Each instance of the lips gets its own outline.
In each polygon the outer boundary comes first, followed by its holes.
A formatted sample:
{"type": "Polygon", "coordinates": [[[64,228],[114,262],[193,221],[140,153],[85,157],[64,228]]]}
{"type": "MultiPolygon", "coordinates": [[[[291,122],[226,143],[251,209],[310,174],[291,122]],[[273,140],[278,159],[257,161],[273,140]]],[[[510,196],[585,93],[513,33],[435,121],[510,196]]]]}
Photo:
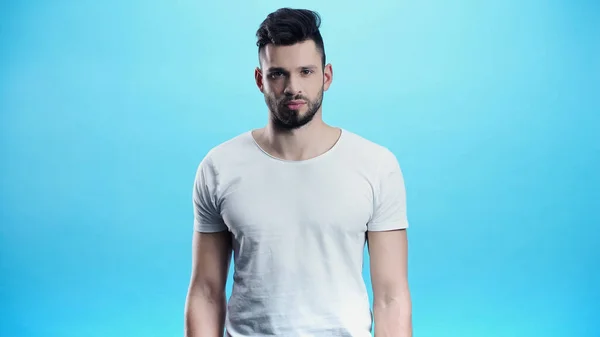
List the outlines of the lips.
{"type": "Polygon", "coordinates": [[[305,106],[306,102],[301,100],[292,100],[294,101],[290,101],[285,104],[289,109],[295,110],[301,108],[304,104],[305,106]]]}

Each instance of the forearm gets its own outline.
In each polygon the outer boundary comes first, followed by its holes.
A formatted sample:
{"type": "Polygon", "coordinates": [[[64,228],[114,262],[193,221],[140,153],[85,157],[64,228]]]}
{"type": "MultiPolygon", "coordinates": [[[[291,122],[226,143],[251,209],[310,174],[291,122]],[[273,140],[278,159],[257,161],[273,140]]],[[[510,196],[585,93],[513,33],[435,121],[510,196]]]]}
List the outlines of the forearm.
{"type": "Polygon", "coordinates": [[[375,299],[374,304],[375,337],[412,337],[412,308],[410,296],[407,294],[402,296],[393,298],[386,298],[381,300],[375,299]]]}
{"type": "Polygon", "coordinates": [[[226,309],[226,298],[225,293],[210,297],[199,294],[190,293],[186,299],[185,312],[185,337],[223,337],[226,309]]]}

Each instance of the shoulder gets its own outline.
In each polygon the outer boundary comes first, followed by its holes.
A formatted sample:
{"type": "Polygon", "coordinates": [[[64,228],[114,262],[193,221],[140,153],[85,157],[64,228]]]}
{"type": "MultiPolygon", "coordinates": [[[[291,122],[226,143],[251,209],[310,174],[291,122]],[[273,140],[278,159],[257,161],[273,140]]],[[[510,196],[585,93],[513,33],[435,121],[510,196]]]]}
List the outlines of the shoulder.
{"type": "Polygon", "coordinates": [[[200,160],[198,167],[198,171],[208,171],[215,175],[220,167],[228,167],[236,165],[236,163],[244,154],[248,154],[254,145],[250,131],[245,132],[237,135],[224,141],[209,149],[200,160]]]}
{"type": "Polygon", "coordinates": [[[383,145],[358,134],[344,129],[345,145],[347,153],[359,162],[372,167],[374,170],[382,166],[396,165],[398,161],[396,155],[387,147],[383,145]]]}
{"type": "Polygon", "coordinates": [[[208,150],[203,160],[218,164],[233,160],[242,154],[247,152],[247,150],[255,146],[250,131],[246,131],[222,142],[208,150]]]}

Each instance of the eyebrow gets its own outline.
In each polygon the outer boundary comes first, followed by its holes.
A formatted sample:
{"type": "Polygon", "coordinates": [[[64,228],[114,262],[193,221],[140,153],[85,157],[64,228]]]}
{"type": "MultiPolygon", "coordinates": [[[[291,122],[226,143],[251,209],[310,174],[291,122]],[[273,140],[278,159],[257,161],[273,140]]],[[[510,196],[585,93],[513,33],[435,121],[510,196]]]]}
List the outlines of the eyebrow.
{"type": "MultiPolygon", "coordinates": [[[[286,73],[289,71],[281,67],[271,67],[266,71],[271,72],[282,72],[286,73]]],[[[299,70],[308,69],[313,70],[317,68],[317,66],[313,65],[307,65],[299,67],[298,68],[299,70]]]]}

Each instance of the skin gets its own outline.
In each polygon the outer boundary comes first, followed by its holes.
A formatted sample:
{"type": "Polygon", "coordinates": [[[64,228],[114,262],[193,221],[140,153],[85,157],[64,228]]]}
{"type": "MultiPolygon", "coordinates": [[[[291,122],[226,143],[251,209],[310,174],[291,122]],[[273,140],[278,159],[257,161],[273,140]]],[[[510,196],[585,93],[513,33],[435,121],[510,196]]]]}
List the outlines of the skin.
{"type": "MultiPolygon", "coordinates": [[[[272,156],[287,160],[305,160],[321,155],[332,147],[338,139],[342,130],[328,125],[323,121],[321,104],[324,92],[328,90],[332,82],[333,72],[331,64],[322,65],[321,55],[312,39],[289,46],[267,45],[260,54],[260,67],[255,68],[255,79],[257,87],[263,95],[269,111],[269,120],[265,127],[251,131],[252,135],[260,146],[272,156]],[[285,103],[295,98],[306,102],[298,109],[290,109],[285,103]]],[[[371,280],[373,284],[375,337],[412,337],[411,314],[411,303],[407,277],[407,238],[405,230],[380,232],[368,232],[367,236],[371,262],[371,280]]],[[[185,317],[187,337],[208,336],[222,336],[226,309],[225,285],[231,257],[231,238],[228,232],[216,233],[202,233],[194,232],[192,273],[186,303],[185,317]]]]}
{"type": "Polygon", "coordinates": [[[185,305],[185,337],[219,337],[223,336],[226,308],[226,296],[225,289],[232,251],[230,234],[226,231],[217,233],[201,233],[194,231],[192,243],[192,270],[185,305]]]}
{"type": "Polygon", "coordinates": [[[393,231],[368,232],[367,236],[370,259],[370,269],[373,294],[373,308],[375,331],[375,337],[412,337],[412,306],[407,274],[407,260],[408,250],[406,230],[391,230],[393,231]]]}
{"type": "Polygon", "coordinates": [[[269,112],[269,121],[265,127],[253,131],[253,135],[257,142],[265,151],[274,156],[287,160],[306,160],[317,156],[329,150],[338,140],[341,130],[330,126],[323,122],[321,104],[323,93],[329,89],[333,79],[333,72],[331,64],[327,64],[323,68],[321,55],[312,39],[289,46],[280,46],[268,45],[260,52],[260,59],[261,67],[255,68],[255,79],[257,87],[264,96],[269,112]],[[291,99],[300,99],[308,102],[298,110],[293,111],[282,104],[291,99]]]}

